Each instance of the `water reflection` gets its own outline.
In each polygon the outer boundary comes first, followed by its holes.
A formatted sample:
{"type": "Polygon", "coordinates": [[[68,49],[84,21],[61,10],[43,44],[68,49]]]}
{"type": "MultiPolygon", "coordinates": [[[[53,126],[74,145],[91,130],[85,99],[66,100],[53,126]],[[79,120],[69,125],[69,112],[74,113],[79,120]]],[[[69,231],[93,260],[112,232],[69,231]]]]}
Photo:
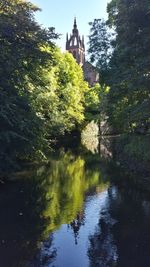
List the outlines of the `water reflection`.
{"type": "Polygon", "coordinates": [[[145,204],[145,200],[144,200],[146,196],[134,188],[121,187],[117,185],[109,188],[107,198],[107,204],[101,212],[98,227],[94,234],[90,236],[90,245],[88,250],[90,261],[90,266],[104,267],[108,266],[127,267],[125,266],[133,267],[131,266],[139,267],[143,266],[146,267],[150,266],[150,231],[149,227],[150,219],[150,209],[148,208],[150,204],[150,198],[146,204],[146,212],[143,204],[145,204]]]}
{"type": "Polygon", "coordinates": [[[0,226],[0,262],[3,267],[20,266],[28,266],[31,261],[34,266],[45,266],[55,258],[57,253],[56,249],[51,246],[53,242],[53,236],[52,232],[60,228],[61,225],[65,225],[72,230],[75,244],[76,242],[77,244],[79,228],[84,225],[84,201],[86,192],[90,191],[95,192],[97,187],[100,187],[101,184],[103,188],[108,188],[108,182],[102,180],[102,176],[97,163],[92,165],[85,163],[85,159],[83,157],[62,151],[59,156],[54,155],[46,166],[29,170],[21,175],[16,182],[1,187],[0,202],[1,219],[0,226]]]}
{"type": "Polygon", "coordinates": [[[115,188],[111,186],[107,192],[107,195],[105,203],[105,205],[100,211],[99,222],[95,233],[89,237],[89,239],[90,243],[88,252],[90,260],[90,265],[91,267],[98,266],[96,267],[101,266],[105,267],[110,266],[117,266],[118,256],[118,251],[115,239],[112,230],[113,226],[117,223],[117,220],[113,219],[110,212],[110,208],[111,198],[112,194],[115,195],[115,188]]]}
{"type": "Polygon", "coordinates": [[[76,217],[70,224],[69,226],[68,224],[68,228],[69,228],[71,227],[73,231],[75,242],[76,246],[78,243],[78,239],[79,233],[81,226],[85,225],[84,220],[85,220],[85,216],[83,210],[82,210],[79,212],[78,213],[76,217]]]}
{"type": "Polygon", "coordinates": [[[31,168],[26,172],[18,176],[18,180],[12,183],[0,187],[0,210],[1,214],[0,227],[0,266],[5,267],[83,267],[110,267],[114,266],[119,267],[150,267],[150,231],[149,227],[150,219],[150,198],[149,194],[139,188],[137,177],[129,179],[121,172],[117,172],[108,166],[104,165],[99,155],[94,155],[87,153],[80,155],[62,150],[60,154],[52,156],[49,163],[44,166],[36,168],[31,168]]]}
{"type": "Polygon", "coordinates": [[[46,206],[42,214],[47,222],[47,226],[45,230],[45,236],[51,231],[55,230],[61,226],[59,225],[73,223],[73,219],[74,220],[81,214],[84,201],[84,196],[86,192],[94,188],[100,184],[103,186],[107,187],[107,182],[102,180],[101,172],[95,163],[95,168],[89,170],[88,164],[85,164],[85,160],[79,156],[75,156],[69,153],[62,153],[60,159],[51,161],[51,165],[50,172],[47,176],[44,186],[46,190],[46,195],[45,193],[46,201],[46,206]]]}
{"type": "Polygon", "coordinates": [[[74,232],[72,228],[69,228],[65,226],[67,225],[62,225],[60,229],[54,234],[54,238],[52,246],[53,248],[57,248],[57,255],[53,263],[48,265],[51,266],[60,266],[60,267],[64,266],[68,267],[70,266],[74,267],[81,266],[89,266],[89,258],[87,252],[88,251],[89,237],[90,235],[94,234],[95,230],[95,228],[98,224],[99,218],[99,213],[101,209],[105,206],[105,202],[107,194],[107,191],[106,191],[96,194],[90,194],[90,196],[87,196],[85,204],[84,213],[84,224],[80,225],[79,232],[78,230],[77,240],[74,239],[74,232]]]}

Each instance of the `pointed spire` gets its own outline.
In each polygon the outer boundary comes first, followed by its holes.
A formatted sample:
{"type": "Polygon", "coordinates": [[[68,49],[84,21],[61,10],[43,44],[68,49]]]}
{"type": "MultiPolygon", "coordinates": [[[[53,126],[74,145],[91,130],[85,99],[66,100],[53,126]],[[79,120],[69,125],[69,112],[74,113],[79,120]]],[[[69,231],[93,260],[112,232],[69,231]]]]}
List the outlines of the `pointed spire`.
{"type": "Polygon", "coordinates": [[[66,40],[68,43],[68,32],[66,35],[66,40]]]}
{"type": "Polygon", "coordinates": [[[72,29],[73,35],[78,35],[78,31],[77,27],[76,16],[74,19],[73,31],[72,29]]]}
{"type": "Polygon", "coordinates": [[[84,35],[82,35],[82,43],[84,46],[84,35]]]}
{"type": "Polygon", "coordinates": [[[74,19],[74,29],[77,29],[76,16],[74,19]]]}
{"type": "Polygon", "coordinates": [[[83,49],[85,47],[84,42],[84,35],[82,35],[82,43],[83,49]]]}
{"type": "Polygon", "coordinates": [[[84,64],[85,60],[85,53],[84,38],[82,35],[80,38],[79,32],[77,26],[77,24],[76,17],[74,17],[73,27],[72,32],[72,34],[70,34],[70,38],[68,34],[66,36],[66,50],[73,54],[73,55],[76,59],[77,63],[82,66],[84,64]]]}

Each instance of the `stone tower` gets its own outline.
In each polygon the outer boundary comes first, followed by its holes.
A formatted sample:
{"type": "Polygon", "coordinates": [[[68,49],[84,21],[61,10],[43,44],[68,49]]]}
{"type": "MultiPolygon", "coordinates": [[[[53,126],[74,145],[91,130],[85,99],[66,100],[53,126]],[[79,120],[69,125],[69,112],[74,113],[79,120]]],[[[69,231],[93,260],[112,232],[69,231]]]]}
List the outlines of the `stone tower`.
{"type": "Polygon", "coordinates": [[[85,61],[85,50],[84,39],[83,35],[81,40],[77,26],[76,19],[75,17],[74,22],[72,33],[69,39],[68,34],[67,32],[66,41],[66,50],[70,52],[74,57],[79,65],[82,66],[84,65],[85,61]]]}

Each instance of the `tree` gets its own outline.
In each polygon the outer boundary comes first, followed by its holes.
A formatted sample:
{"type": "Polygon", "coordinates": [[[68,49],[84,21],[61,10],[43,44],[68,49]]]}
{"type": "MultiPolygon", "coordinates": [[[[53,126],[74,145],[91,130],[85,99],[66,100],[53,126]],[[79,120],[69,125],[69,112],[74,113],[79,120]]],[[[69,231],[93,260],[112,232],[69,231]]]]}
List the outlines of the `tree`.
{"type": "Polygon", "coordinates": [[[78,126],[83,122],[84,118],[84,110],[85,102],[84,97],[85,93],[88,89],[88,85],[83,79],[83,73],[81,68],[70,53],[61,53],[59,49],[55,47],[55,51],[53,53],[53,58],[56,64],[52,68],[51,64],[42,70],[41,77],[43,83],[34,90],[33,89],[32,99],[33,105],[46,126],[46,130],[49,140],[65,134],[67,132],[69,132],[78,126]]]}
{"type": "Polygon", "coordinates": [[[83,81],[83,75],[82,70],[71,55],[67,53],[63,54],[55,47],[54,40],[59,36],[54,32],[54,28],[46,29],[41,28],[34,19],[34,13],[39,9],[31,3],[21,0],[2,0],[0,4],[0,40],[1,44],[0,71],[1,78],[0,85],[0,143],[1,149],[0,154],[0,158],[3,163],[0,169],[2,171],[8,171],[18,163],[18,159],[30,159],[39,157],[44,157],[46,149],[51,146],[51,141],[59,136],[64,135],[65,132],[69,132],[76,127],[81,124],[84,118],[84,95],[87,88],[87,83],[83,81]]]}
{"type": "Polygon", "coordinates": [[[0,65],[0,74],[1,78],[0,83],[0,145],[1,149],[0,154],[0,159],[2,163],[1,170],[7,170],[15,166],[16,159],[19,157],[25,157],[34,152],[41,150],[44,142],[44,129],[42,120],[37,115],[30,102],[30,83],[32,82],[36,86],[40,81],[38,78],[40,69],[47,64],[49,60],[53,63],[52,54],[42,49],[43,46],[48,45],[54,47],[52,40],[57,37],[54,32],[53,28],[46,30],[41,28],[34,20],[34,13],[39,9],[32,4],[22,0],[2,0],[0,3],[0,46],[1,50],[0,65]]]}
{"type": "Polygon", "coordinates": [[[89,23],[90,27],[89,44],[88,42],[89,46],[88,52],[90,56],[90,59],[92,63],[95,63],[96,67],[99,69],[100,73],[101,80],[99,81],[102,83],[105,81],[108,73],[109,67],[109,62],[111,55],[112,51],[112,47],[111,43],[113,36],[113,35],[109,28],[108,27],[107,23],[104,20],[100,19],[94,19],[94,21],[89,23]]]}
{"type": "Polygon", "coordinates": [[[149,81],[150,77],[149,71],[150,67],[149,49],[150,51],[150,6],[148,0],[141,1],[139,0],[113,0],[107,5],[108,17],[108,21],[105,23],[100,20],[95,20],[92,24],[89,45],[89,52],[93,61],[99,66],[101,75],[105,78],[104,80],[106,84],[110,86],[110,91],[108,95],[108,106],[107,110],[110,125],[114,128],[116,132],[135,132],[133,131],[148,132],[150,120],[149,117],[150,93],[149,81]],[[112,29],[115,33],[114,36],[110,34],[112,29]]]}
{"type": "Polygon", "coordinates": [[[85,95],[85,115],[86,121],[90,122],[91,121],[93,120],[98,122],[99,120],[100,104],[100,92],[101,88],[99,84],[98,83],[94,86],[89,88],[87,91],[85,95]]]}
{"type": "Polygon", "coordinates": [[[109,19],[116,29],[117,34],[113,53],[110,64],[111,71],[110,80],[109,82],[111,87],[109,98],[108,110],[110,123],[119,131],[123,131],[130,132],[141,129],[143,132],[147,130],[149,126],[149,114],[148,107],[150,103],[150,88],[149,83],[150,79],[150,75],[149,71],[150,67],[150,25],[150,6],[148,0],[141,1],[139,0],[132,1],[124,0],[114,0],[108,5],[109,19]]]}

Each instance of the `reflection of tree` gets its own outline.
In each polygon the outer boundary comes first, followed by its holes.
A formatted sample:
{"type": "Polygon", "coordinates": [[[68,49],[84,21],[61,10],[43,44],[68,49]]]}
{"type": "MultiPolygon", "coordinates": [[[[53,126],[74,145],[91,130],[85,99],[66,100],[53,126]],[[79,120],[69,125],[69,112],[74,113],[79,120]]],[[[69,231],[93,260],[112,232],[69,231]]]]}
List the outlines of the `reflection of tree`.
{"type": "MultiPolygon", "coordinates": [[[[135,184],[133,180],[129,182],[128,178],[127,180],[123,182],[123,187],[122,184],[122,180],[118,185],[118,190],[117,195],[112,197],[111,213],[114,218],[119,222],[114,226],[113,231],[113,235],[115,239],[117,244],[119,257],[117,266],[122,267],[131,266],[142,267],[140,266],[149,267],[150,265],[150,230],[149,226],[150,218],[150,209],[148,213],[147,213],[143,204],[147,198],[147,203],[150,203],[149,195],[146,195],[142,190],[135,186],[135,184]]],[[[137,178],[136,183],[137,185],[137,178]]]]}
{"type": "Polygon", "coordinates": [[[90,261],[90,266],[93,267],[106,267],[117,266],[117,249],[112,232],[112,228],[116,221],[111,218],[109,211],[109,195],[107,195],[107,202],[105,203],[105,207],[101,210],[99,224],[96,233],[92,236],[89,237],[90,245],[88,252],[90,261]]]}
{"type": "Polygon", "coordinates": [[[0,209],[1,213],[0,230],[0,265],[5,267],[16,266],[28,266],[29,261],[31,261],[36,253],[39,246],[41,246],[42,234],[45,227],[45,221],[40,216],[43,206],[42,208],[43,203],[40,203],[39,200],[40,196],[43,197],[41,190],[39,187],[40,182],[38,176],[36,181],[32,176],[29,180],[26,172],[26,179],[20,177],[20,180],[16,181],[15,183],[6,185],[1,192],[0,197],[0,209]]]}
{"type": "Polygon", "coordinates": [[[37,169],[30,170],[13,185],[6,189],[7,194],[5,193],[0,195],[1,222],[0,233],[0,239],[3,241],[0,244],[0,261],[3,266],[10,267],[12,262],[16,266],[26,266],[31,260],[35,254],[37,255],[33,261],[35,267],[39,261],[46,265],[54,259],[57,252],[52,247],[53,236],[49,235],[63,224],[68,224],[74,231],[76,241],[81,226],[84,222],[83,206],[85,193],[90,190],[96,190],[96,187],[100,188],[100,187],[104,188],[106,183],[102,181],[100,172],[94,162],[90,165],[90,159],[88,159],[88,163],[86,165],[84,159],[79,156],[64,152],[59,156],[53,157],[48,164],[37,169]],[[8,264],[7,266],[6,261],[2,261],[2,257],[7,259],[8,264]],[[41,243],[48,238],[45,244],[41,243]],[[7,254],[9,254],[10,258],[7,258],[7,254]],[[39,248],[39,254],[37,252],[39,248]]]}
{"type": "Polygon", "coordinates": [[[149,239],[150,233],[149,225],[150,219],[150,198],[140,190],[137,186],[137,178],[134,184],[134,180],[128,179],[123,176],[121,180],[116,182],[116,186],[110,187],[108,191],[107,203],[101,212],[100,216],[99,225],[94,235],[90,236],[89,240],[90,244],[88,252],[90,261],[90,266],[93,267],[106,267],[106,266],[110,267],[114,266],[121,267],[132,267],[134,266],[139,267],[143,266],[148,267],[150,266],[150,237],[149,239]]]}
{"type": "Polygon", "coordinates": [[[51,168],[49,173],[47,176],[45,185],[46,191],[46,207],[43,212],[43,216],[47,221],[47,226],[45,234],[60,227],[61,224],[70,224],[78,215],[82,209],[83,204],[84,200],[84,195],[86,191],[93,187],[97,186],[100,182],[100,174],[98,170],[89,170],[85,163],[84,159],[80,157],[76,157],[71,154],[62,154],[61,159],[57,160],[51,162],[51,168]]]}
{"type": "Polygon", "coordinates": [[[47,266],[52,263],[55,258],[56,258],[57,254],[57,251],[54,247],[53,249],[52,243],[53,239],[52,236],[53,235],[49,236],[49,239],[45,241],[42,247],[36,255],[35,259],[32,262],[32,266],[36,266],[40,267],[47,266]]]}

